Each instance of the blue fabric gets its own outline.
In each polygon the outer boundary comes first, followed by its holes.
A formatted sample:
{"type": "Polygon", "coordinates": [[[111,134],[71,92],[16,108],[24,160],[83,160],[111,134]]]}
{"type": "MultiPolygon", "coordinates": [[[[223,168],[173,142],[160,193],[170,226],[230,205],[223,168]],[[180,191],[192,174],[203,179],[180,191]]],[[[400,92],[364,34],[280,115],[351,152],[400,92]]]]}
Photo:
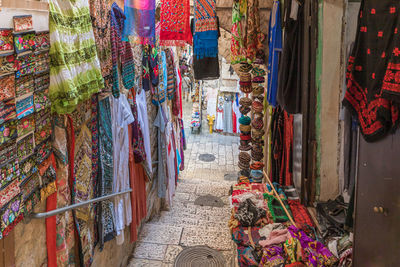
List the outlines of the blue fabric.
{"type": "Polygon", "coordinates": [[[124,25],[123,34],[123,40],[128,42],[128,37],[129,35],[137,37],[144,39],[139,43],[146,44],[150,43],[154,45],[155,37],[155,9],[150,10],[146,10],[138,9],[125,5],[124,11],[126,18],[124,25]]]}
{"type": "Polygon", "coordinates": [[[268,70],[268,74],[267,97],[268,103],[274,107],[276,106],[277,102],[276,98],[277,94],[278,84],[278,72],[279,56],[282,50],[282,30],[281,23],[280,4],[279,0],[274,0],[272,11],[270,16],[269,25],[269,39],[268,43],[269,47],[268,70]]]}
{"type": "Polygon", "coordinates": [[[194,45],[193,44],[194,50],[194,54],[197,58],[201,59],[205,57],[217,57],[218,55],[218,31],[207,31],[205,32],[195,32],[193,37],[194,45]]]}

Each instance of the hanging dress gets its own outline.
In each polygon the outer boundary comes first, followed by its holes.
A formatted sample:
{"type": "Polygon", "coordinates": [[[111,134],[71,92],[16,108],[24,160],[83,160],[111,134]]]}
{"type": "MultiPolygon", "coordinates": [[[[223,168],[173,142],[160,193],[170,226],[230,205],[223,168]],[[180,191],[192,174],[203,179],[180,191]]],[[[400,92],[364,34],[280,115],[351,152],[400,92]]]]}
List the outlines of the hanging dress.
{"type": "MultiPolygon", "coordinates": [[[[129,103],[125,95],[121,94],[119,98],[110,97],[111,105],[112,130],[113,138],[114,175],[113,188],[115,192],[120,192],[130,188],[129,177],[129,140],[128,125],[134,122],[134,120],[129,103]]],[[[127,227],[132,221],[132,214],[130,198],[128,194],[124,194],[115,197],[113,200],[114,202],[116,230],[117,232],[117,244],[122,244],[124,241],[124,235],[123,231],[126,225],[127,227]]]]}
{"type": "Polygon", "coordinates": [[[104,87],[104,83],[101,71],[100,63],[97,55],[95,39],[93,32],[92,23],[89,11],[89,5],[87,0],[49,0],[49,15],[50,43],[51,43],[49,55],[50,59],[50,79],[49,96],[52,103],[52,110],[60,114],[70,113],[75,110],[79,102],[89,99],[93,93],[97,93],[104,87]]]}

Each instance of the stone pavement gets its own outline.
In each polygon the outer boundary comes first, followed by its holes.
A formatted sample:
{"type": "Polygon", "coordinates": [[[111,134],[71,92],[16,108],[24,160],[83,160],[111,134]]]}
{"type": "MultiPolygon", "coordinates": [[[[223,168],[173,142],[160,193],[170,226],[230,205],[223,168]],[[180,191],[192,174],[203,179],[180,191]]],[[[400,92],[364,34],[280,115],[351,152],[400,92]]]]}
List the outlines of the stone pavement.
{"type": "MultiPolygon", "coordinates": [[[[175,196],[173,200],[173,205],[169,211],[162,211],[160,215],[144,225],[141,230],[138,241],[128,267],[139,266],[173,266],[175,258],[185,247],[200,245],[205,245],[222,252],[226,261],[226,266],[235,266],[235,247],[232,241],[229,229],[227,224],[230,216],[230,209],[228,200],[230,187],[235,181],[228,174],[235,175],[238,171],[237,163],[239,138],[235,136],[226,136],[219,134],[207,134],[207,125],[204,123],[201,135],[190,134],[190,129],[186,128],[187,148],[185,155],[185,171],[181,172],[175,196]],[[221,207],[198,206],[194,204],[195,198],[209,194],[221,198],[225,205],[221,207]],[[204,153],[215,155],[215,160],[211,162],[203,162],[199,160],[199,156],[204,153]]],[[[185,127],[189,126],[188,112],[190,116],[189,104],[185,104],[185,127]]]]}

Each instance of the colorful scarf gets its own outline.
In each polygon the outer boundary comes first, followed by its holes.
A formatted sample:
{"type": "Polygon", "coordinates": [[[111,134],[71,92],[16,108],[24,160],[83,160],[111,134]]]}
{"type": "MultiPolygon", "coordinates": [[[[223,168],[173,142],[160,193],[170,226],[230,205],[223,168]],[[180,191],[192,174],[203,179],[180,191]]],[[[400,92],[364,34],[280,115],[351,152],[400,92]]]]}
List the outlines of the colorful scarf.
{"type": "Polygon", "coordinates": [[[126,18],[124,27],[123,32],[123,39],[128,42],[128,36],[133,36],[135,42],[142,44],[154,44],[155,40],[155,0],[125,0],[124,11],[126,18]]]}
{"type": "Polygon", "coordinates": [[[241,0],[237,1],[233,1],[232,16],[232,27],[231,34],[232,32],[231,47],[231,64],[236,64],[245,61],[246,48],[244,34],[245,36],[245,30],[243,24],[246,20],[247,12],[247,0],[241,0]]]}
{"type": "Polygon", "coordinates": [[[161,4],[160,24],[161,28],[160,33],[160,46],[183,46],[187,43],[192,45],[192,38],[189,21],[190,17],[190,5],[189,0],[163,0],[161,4]]]}
{"type": "Polygon", "coordinates": [[[194,0],[194,13],[195,30],[193,38],[194,42],[194,54],[196,58],[213,57],[217,57],[218,53],[218,25],[216,13],[216,0],[194,0]]]}
{"type": "Polygon", "coordinates": [[[256,56],[257,51],[263,48],[262,42],[264,38],[261,32],[260,27],[260,19],[258,5],[259,7],[259,0],[248,0],[248,6],[247,29],[247,49],[246,56],[248,62],[253,62],[256,56]]]}
{"type": "Polygon", "coordinates": [[[107,92],[111,92],[113,78],[112,77],[112,66],[111,45],[110,24],[111,4],[111,0],[90,0],[89,2],[94,36],[96,44],[97,52],[100,62],[101,70],[104,81],[105,86],[103,90],[107,92]]]}
{"type": "Polygon", "coordinates": [[[122,81],[125,88],[129,90],[134,87],[135,81],[134,79],[135,77],[133,55],[130,43],[122,40],[122,32],[124,25],[125,16],[123,12],[119,6],[115,2],[112,4],[111,15],[111,41],[112,55],[113,87],[112,92],[114,97],[119,97],[120,93],[119,82],[119,68],[121,71],[122,81]],[[118,67],[120,62],[120,68],[118,67]]]}
{"type": "Polygon", "coordinates": [[[306,253],[304,261],[308,263],[307,267],[308,266],[327,266],[325,267],[331,266],[337,261],[336,257],[320,242],[314,240],[309,237],[302,231],[293,226],[289,226],[288,230],[292,237],[298,239],[302,248],[306,253]]]}

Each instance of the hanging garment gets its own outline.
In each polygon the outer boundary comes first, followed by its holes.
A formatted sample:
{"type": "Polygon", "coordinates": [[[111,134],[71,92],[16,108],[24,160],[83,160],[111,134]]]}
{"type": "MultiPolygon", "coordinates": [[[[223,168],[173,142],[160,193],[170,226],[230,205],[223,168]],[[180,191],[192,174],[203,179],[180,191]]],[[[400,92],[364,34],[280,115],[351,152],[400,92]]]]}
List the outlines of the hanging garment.
{"type": "Polygon", "coordinates": [[[232,100],[231,95],[226,95],[224,101],[223,111],[223,115],[224,127],[223,126],[224,132],[230,133],[233,133],[232,113],[232,100]]]}
{"type": "Polygon", "coordinates": [[[135,82],[134,77],[135,79],[133,56],[131,46],[129,42],[122,40],[122,32],[124,25],[125,16],[123,12],[118,5],[114,2],[112,5],[111,14],[111,38],[113,79],[113,87],[112,92],[114,97],[119,97],[120,92],[119,83],[119,68],[121,71],[122,81],[125,88],[129,90],[134,87],[135,82]]]}
{"type": "Polygon", "coordinates": [[[175,95],[176,85],[176,76],[175,71],[174,60],[171,49],[166,49],[165,51],[166,57],[167,75],[167,96],[169,100],[172,100],[173,99],[175,95]]]}
{"type": "Polygon", "coordinates": [[[169,116],[169,108],[165,106],[166,114],[168,121],[165,128],[165,136],[167,143],[166,142],[167,156],[166,160],[167,164],[167,171],[168,179],[167,196],[166,201],[169,206],[171,206],[173,197],[175,193],[177,173],[176,150],[173,129],[173,125],[169,116]]]}
{"type": "Polygon", "coordinates": [[[343,103],[357,118],[359,122],[361,133],[367,142],[371,142],[376,141],[397,129],[400,122],[399,111],[398,85],[399,81],[398,76],[400,51],[398,47],[398,29],[400,26],[400,2],[396,1],[382,0],[384,1],[362,1],[359,14],[356,39],[354,47],[349,58],[346,77],[347,79],[347,89],[343,103]]]}
{"type": "Polygon", "coordinates": [[[215,131],[217,131],[222,132],[224,129],[224,122],[223,118],[224,114],[223,105],[223,97],[220,96],[218,99],[218,104],[216,113],[215,126],[215,131]]]}
{"type": "MultiPolygon", "coordinates": [[[[104,196],[113,193],[113,177],[114,173],[113,152],[113,139],[112,132],[111,109],[109,96],[98,102],[99,147],[100,154],[99,163],[99,179],[97,188],[97,191],[100,196],[104,196]]],[[[114,203],[110,200],[103,200],[97,210],[98,216],[98,237],[100,248],[101,250],[103,247],[105,242],[111,240],[116,236],[114,203]]]]}
{"type": "Polygon", "coordinates": [[[302,47],[303,41],[302,37],[303,29],[303,5],[298,5],[297,16],[293,16],[297,13],[291,11],[292,6],[297,5],[297,0],[292,0],[290,1],[285,1],[285,19],[284,23],[285,33],[285,40],[283,48],[282,57],[280,60],[278,84],[279,84],[279,89],[277,93],[277,100],[281,107],[289,113],[293,114],[301,112],[301,97],[302,89],[301,85],[302,63],[302,47]]]}
{"type": "MultiPolygon", "coordinates": [[[[145,183],[146,179],[146,175],[143,167],[140,163],[136,163],[134,158],[132,142],[129,142],[129,170],[130,184],[132,189],[134,189],[130,194],[132,218],[132,222],[130,226],[130,239],[131,243],[137,241],[137,228],[141,223],[142,219],[146,217],[147,212],[146,195],[146,185],[145,183]]],[[[133,141],[132,130],[132,124],[128,126],[129,135],[129,139],[133,141]]]]}
{"type": "Polygon", "coordinates": [[[231,45],[231,64],[235,64],[246,61],[246,42],[245,37],[246,33],[245,24],[246,26],[247,8],[247,0],[240,0],[236,1],[233,1],[232,16],[232,27],[231,34],[232,32],[231,45]]]}
{"type": "Polygon", "coordinates": [[[248,0],[247,27],[247,38],[246,43],[247,49],[246,54],[247,62],[251,63],[255,60],[257,52],[258,51],[263,49],[262,40],[263,42],[264,37],[260,29],[260,22],[259,7],[258,9],[259,4],[259,0],[248,0]]]}
{"type": "Polygon", "coordinates": [[[272,117],[271,122],[271,177],[273,181],[286,186],[292,185],[292,164],[293,134],[293,115],[289,114],[278,106],[278,107],[273,109],[272,117]]]}
{"type": "Polygon", "coordinates": [[[52,105],[52,110],[60,114],[70,113],[75,110],[78,103],[82,101],[90,98],[92,94],[101,91],[99,90],[105,87],[97,54],[95,40],[89,11],[88,0],[82,0],[71,1],[67,0],[51,0],[49,3],[49,15],[50,39],[51,43],[49,56],[50,58],[50,80],[49,95],[52,105]],[[81,60],[84,53],[85,60],[81,60]]]}
{"type": "Polygon", "coordinates": [[[200,59],[206,57],[218,57],[218,44],[219,30],[218,20],[216,14],[216,0],[194,0],[194,24],[193,45],[193,49],[194,57],[200,59]]]}
{"type": "Polygon", "coordinates": [[[282,50],[282,30],[281,26],[280,5],[280,1],[275,0],[272,9],[269,22],[269,37],[268,44],[269,48],[268,67],[268,74],[267,95],[267,99],[269,104],[275,107],[277,103],[276,98],[278,87],[278,81],[279,57],[282,50]]]}
{"type": "Polygon", "coordinates": [[[154,87],[158,86],[159,82],[159,78],[158,55],[158,51],[154,45],[145,45],[143,48],[143,53],[142,62],[143,68],[142,79],[143,83],[142,86],[145,91],[147,91],[154,87]]]}
{"type": "Polygon", "coordinates": [[[192,37],[190,29],[189,21],[190,15],[190,4],[189,0],[161,0],[160,23],[160,46],[184,46],[188,44],[192,45],[192,37]]]}
{"type": "MultiPolygon", "coordinates": [[[[195,56],[193,58],[193,64],[194,76],[196,80],[211,80],[218,79],[220,76],[219,62],[218,55],[217,56],[209,57],[204,57],[200,58],[195,56]]],[[[191,26],[193,34],[195,34],[195,26],[194,19],[192,19],[191,22],[191,26]]],[[[220,36],[219,25],[219,20],[217,16],[218,33],[218,37],[220,36]]]]}
{"type": "Polygon", "coordinates": [[[137,93],[136,99],[138,115],[139,125],[140,123],[140,129],[142,130],[144,145],[145,152],[147,165],[149,172],[152,173],[152,163],[151,152],[150,139],[149,122],[147,110],[146,95],[144,91],[142,90],[138,95],[137,93]]]}
{"type": "Polygon", "coordinates": [[[135,42],[142,44],[154,44],[155,40],[155,0],[125,0],[124,5],[124,9],[126,20],[124,24],[123,33],[123,40],[128,42],[128,36],[133,36],[135,42]]]}
{"type": "Polygon", "coordinates": [[[158,128],[157,138],[158,138],[157,142],[158,146],[157,148],[158,160],[158,166],[157,170],[158,176],[157,178],[158,182],[158,197],[166,199],[166,191],[168,182],[167,179],[167,170],[166,168],[167,150],[165,130],[168,121],[164,112],[162,105],[160,105],[158,111],[157,115],[154,121],[154,126],[158,128]]]}
{"type": "MultiPolygon", "coordinates": [[[[67,129],[67,122],[64,117],[56,115],[54,125],[54,133],[53,148],[57,163],[56,173],[57,177],[57,207],[60,208],[71,204],[71,190],[69,180],[69,165],[68,152],[67,129]]],[[[74,219],[71,211],[67,211],[64,213],[56,215],[56,227],[57,239],[56,248],[57,266],[73,266],[78,264],[75,254],[75,232],[74,219]]]]}
{"type": "MultiPolygon", "coordinates": [[[[94,190],[92,176],[92,132],[91,130],[93,121],[91,119],[93,103],[90,99],[81,103],[73,113],[69,116],[70,124],[70,138],[71,142],[70,149],[70,185],[72,189],[72,204],[86,201],[92,199],[94,195],[94,190]]],[[[90,266],[93,261],[95,237],[94,228],[92,224],[95,217],[93,205],[88,205],[73,211],[75,224],[78,235],[79,258],[81,266],[90,266]]]]}
{"type": "Polygon", "coordinates": [[[112,92],[112,84],[113,80],[112,75],[112,67],[111,44],[110,22],[111,20],[111,0],[89,0],[90,12],[95,40],[96,44],[97,52],[99,59],[101,68],[101,72],[104,79],[104,87],[103,91],[108,92],[112,92]]]}
{"type": "Polygon", "coordinates": [[[237,92],[235,99],[235,101],[233,103],[233,111],[236,116],[236,128],[234,132],[237,133],[239,133],[240,132],[239,127],[240,125],[239,120],[242,116],[241,111],[240,113],[239,104],[240,96],[237,92]]]}
{"type": "MultiPolygon", "coordinates": [[[[125,95],[121,94],[119,98],[110,97],[111,109],[113,144],[114,170],[114,175],[113,188],[114,192],[120,192],[130,188],[129,179],[129,142],[128,125],[134,122],[134,118],[131,111],[131,108],[125,95]]],[[[132,215],[130,197],[126,194],[117,196],[113,199],[114,203],[115,215],[116,220],[115,220],[117,235],[117,244],[122,244],[124,241],[124,235],[123,231],[126,225],[127,227],[132,221],[132,215]]]]}

